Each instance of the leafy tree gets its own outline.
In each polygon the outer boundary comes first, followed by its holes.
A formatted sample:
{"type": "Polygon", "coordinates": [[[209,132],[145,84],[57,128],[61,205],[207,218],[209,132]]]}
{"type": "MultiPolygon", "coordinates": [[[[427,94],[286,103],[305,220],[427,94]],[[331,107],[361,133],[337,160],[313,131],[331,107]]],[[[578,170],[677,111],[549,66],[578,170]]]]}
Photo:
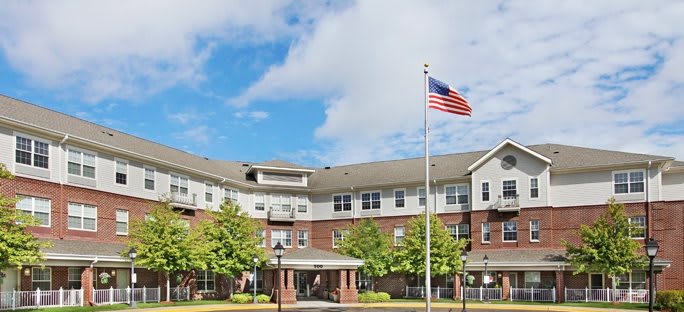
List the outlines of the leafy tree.
{"type": "MultiPolygon", "coordinates": [[[[32,216],[15,209],[17,198],[10,198],[0,193],[0,271],[9,268],[21,268],[23,264],[34,264],[42,262],[44,257],[40,249],[51,247],[50,243],[40,241],[25,229],[29,226],[38,225],[39,221],[32,216]]],[[[6,168],[4,164],[0,163],[0,181],[13,179],[14,177],[6,168]]]]}
{"type": "Polygon", "coordinates": [[[387,274],[390,270],[392,259],[392,239],[390,234],[382,232],[378,223],[371,218],[366,219],[362,219],[358,225],[349,225],[347,228],[347,233],[344,240],[338,241],[338,245],[337,252],[344,255],[357,258],[364,260],[364,264],[358,268],[359,271],[372,276],[381,277],[387,274]]]}
{"type": "MultiPolygon", "coordinates": [[[[431,213],[430,222],[430,228],[431,276],[444,275],[457,271],[461,269],[462,262],[460,258],[461,251],[467,246],[467,239],[456,240],[447,232],[443,223],[439,218],[431,213]]],[[[395,262],[392,267],[392,271],[420,276],[424,276],[426,271],[425,260],[426,251],[425,226],[425,214],[421,214],[408,221],[406,235],[402,242],[402,246],[395,251],[395,262]]]]}
{"type": "MultiPolygon", "coordinates": [[[[138,255],[135,261],[139,265],[144,266],[155,272],[162,272],[167,278],[167,299],[169,292],[168,288],[169,274],[199,268],[205,268],[204,258],[207,252],[205,246],[199,238],[198,232],[191,229],[187,221],[182,219],[180,213],[173,210],[168,201],[160,201],[143,220],[132,220],[128,246],[133,247],[137,250],[138,255]]],[[[122,250],[122,256],[127,258],[128,250],[122,250]]]]}
{"type": "Polygon", "coordinates": [[[630,272],[635,268],[645,267],[646,257],[636,251],[641,247],[639,243],[631,238],[631,234],[644,230],[631,223],[625,213],[623,204],[616,202],[614,198],[608,200],[608,210],[596,220],[592,226],[582,225],[578,231],[582,243],[577,246],[565,240],[561,242],[566,249],[569,262],[578,269],[573,273],[598,272],[605,274],[613,279],[613,287],[617,286],[617,277],[630,272]]]}
{"type": "MultiPolygon", "coordinates": [[[[254,264],[252,257],[256,256],[264,261],[265,257],[264,250],[258,247],[261,243],[262,238],[255,235],[256,231],[261,229],[260,223],[252,218],[235,203],[229,200],[221,204],[219,211],[208,211],[209,220],[202,221],[199,228],[206,248],[206,262],[208,269],[231,278],[240,275],[245,271],[251,271],[254,264]]],[[[231,294],[233,283],[231,283],[231,294]]]]}

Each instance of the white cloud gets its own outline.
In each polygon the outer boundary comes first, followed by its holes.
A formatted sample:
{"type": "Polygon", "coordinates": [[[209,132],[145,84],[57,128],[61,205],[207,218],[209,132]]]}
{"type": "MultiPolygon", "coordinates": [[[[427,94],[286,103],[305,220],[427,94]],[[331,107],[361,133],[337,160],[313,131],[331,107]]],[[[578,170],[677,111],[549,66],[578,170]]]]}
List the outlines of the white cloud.
{"type": "Polygon", "coordinates": [[[242,119],[244,118],[248,118],[256,122],[261,121],[268,118],[269,117],[269,113],[264,111],[239,111],[234,113],[234,117],[242,119]]]}
{"type": "Polygon", "coordinates": [[[184,141],[185,143],[184,149],[188,150],[188,142],[192,145],[204,145],[209,144],[212,136],[212,130],[208,126],[202,125],[203,126],[192,127],[180,132],[173,133],[174,138],[180,141],[184,141]]]}
{"type": "Polygon", "coordinates": [[[274,66],[240,96],[230,101],[241,106],[256,100],[326,99],[326,120],[316,131],[316,139],[329,143],[314,157],[321,163],[332,164],[421,155],[423,114],[422,63],[431,62],[431,75],[464,90],[474,109],[473,118],[458,117],[435,111],[431,112],[433,152],[438,153],[490,148],[508,135],[525,144],[552,142],[684,157],[684,130],[668,136],[656,133],[650,129],[681,123],[684,118],[684,71],[684,20],[684,3],[673,1],[554,1],[518,2],[393,1],[389,15],[386,1],[360,1],[352,7],[320,19],[313,32],[293,43],[284,63],[274,66]]]}

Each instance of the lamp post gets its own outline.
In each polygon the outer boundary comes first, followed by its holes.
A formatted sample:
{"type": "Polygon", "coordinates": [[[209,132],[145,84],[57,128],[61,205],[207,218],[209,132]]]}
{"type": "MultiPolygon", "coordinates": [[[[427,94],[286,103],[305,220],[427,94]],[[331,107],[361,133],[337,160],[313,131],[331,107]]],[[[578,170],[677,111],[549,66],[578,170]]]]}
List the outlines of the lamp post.
{"type": "Polygon", "coordinates": [[[253,303],[257,304],[257,295],[256,293],[257,289],[256,285],[257,275],[257,264],[259,260],[260,259],[256,256],[253,256],[254,268],[254,275],[252,283],[253,291],[253,303]]]}
{"type": "Polygon", "coordinates": [[[278,312],[281,312],[281,300],[282,296],[281,289],[281,258],[283,254],[284,250],[284,248],[280,242],[278,242],[274,248],[274,252],[277,258],[277,272],[278,276],[277,280],[278,286],[278,312]]]}
{"type": "Polygon", "coordinates": [[[659,248],[658,242],[651,237],[645,246],[646,253],[649,258],[649,312],[653,312],[654,295],[653,297],[654,290],[653,275],[654,277],[653,267],[653,263],[659,248]]]}
{"type": "Polygon", "coordinates": [[[129,257],[131,260],[131,280],[130,307],[132,308],[136,308],[136,303],[134,299],[135,274],[134,271],[134,261],[137,256],[137,252],[134,246],[129,251],[129,257]]]}
{"type": "Polygon", "coordinates": [[[488,262],[488,257],[485,253],[485,257],[484,255],[483,260],[485,267],[485,290],[484,301],[488,303],[489,302],[488,297],[488,292],[489,276],[487,268],[488,262]]]}
{"type": "Polygon", "coordinates": [[[468,256],[466,251],[464,250],[463,250],[460,257],[461,257],[463,270],[463,274],[462,280],[463,278],[462,285],[462,308],[463,306],[462,312],[467,312],[466,307],[466,297],[465,299],[466,289],[466,261],[468,256]]]}

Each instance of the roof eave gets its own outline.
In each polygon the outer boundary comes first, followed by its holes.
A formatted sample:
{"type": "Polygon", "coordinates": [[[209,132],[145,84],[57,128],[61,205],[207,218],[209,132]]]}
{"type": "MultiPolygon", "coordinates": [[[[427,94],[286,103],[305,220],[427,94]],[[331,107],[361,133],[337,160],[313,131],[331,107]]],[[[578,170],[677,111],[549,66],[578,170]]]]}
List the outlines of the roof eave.
{"type": "Polygon", "coordinates": [[[306,173],[310,174],[315,172],[316,171],[311,169],[295,168],[276,167],[272,166],[252,165],[251,164],[246,173],[250,173],[254,170],[268,170],[286,172],[293,172],[306,173]]]}
{"type": "Polygon", "coordinates": [[[507,138],[495,147],[480,158],[474,163],[467,168],[470,173],[480,166],[486,161],[491,158],[494,154],[506,146],[511,145],[539,159],[545,162],[550,165],[552,164],[552,160],[548,158],[537,152],[536,152],[509,138],[507,138]]]}

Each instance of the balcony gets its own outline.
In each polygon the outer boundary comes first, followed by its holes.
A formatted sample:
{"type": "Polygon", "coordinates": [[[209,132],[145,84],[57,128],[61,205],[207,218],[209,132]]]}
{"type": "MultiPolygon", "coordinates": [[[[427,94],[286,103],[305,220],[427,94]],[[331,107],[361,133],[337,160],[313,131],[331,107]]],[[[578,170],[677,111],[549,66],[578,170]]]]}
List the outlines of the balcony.
{"type": "Polygon", "coordinates": [[[518,212],[518,214],[520,210],[519,199],[519,193],[511,196],[505,196],[499,195],[494,207],[500,212],[518,212]]]}
{"type": "Polygon", "coordinates": [[[171,206],[186,209],[197,210],[196,199],[196,194],[191,194],[176,192],[170,192],[169,199],[171,206]]]}
{"type": "Polygon", "coordinates": [[[295,220],[295,211],[289,206],[284,207],[272,206],[268,212],[268,217],[269,221],[294,222],[295,220]]]}

